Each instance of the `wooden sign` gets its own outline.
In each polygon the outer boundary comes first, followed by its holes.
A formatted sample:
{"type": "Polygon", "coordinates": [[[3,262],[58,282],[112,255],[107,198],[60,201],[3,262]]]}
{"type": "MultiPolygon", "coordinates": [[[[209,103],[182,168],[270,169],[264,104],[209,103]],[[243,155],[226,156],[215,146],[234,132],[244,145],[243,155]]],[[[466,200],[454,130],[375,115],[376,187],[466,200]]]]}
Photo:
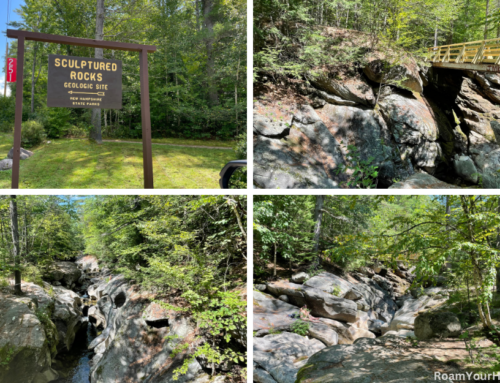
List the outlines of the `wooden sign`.
{"type": "Polygon", "coordinates": [[[122,62],[118,60],[113,60],[57,55],[49,55],[47,101],[47,107],[95,108],[116,109],[122,109],[122,62]]]}

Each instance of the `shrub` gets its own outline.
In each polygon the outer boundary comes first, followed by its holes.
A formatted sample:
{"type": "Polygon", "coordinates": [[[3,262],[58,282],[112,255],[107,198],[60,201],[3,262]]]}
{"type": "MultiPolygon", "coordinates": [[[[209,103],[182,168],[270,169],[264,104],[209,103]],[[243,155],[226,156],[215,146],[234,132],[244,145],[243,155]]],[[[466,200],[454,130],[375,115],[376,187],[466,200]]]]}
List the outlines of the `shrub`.
{"type": "Polygon", "coordinates": [[[12,122],[3,121],[1,122],[0,123],[0,132],[5,133],[9,133],[13,131],[14,127],[14,123],[12,122]]]}
{"type": "Polygon", "coordinates": [[[22,123],[22,129],[21,146],[24,148],[29,148],[33,147],[42,143],[46,136],[44,128],[42,124],[37,121],[32,120],[28,121],[22,123]]]}
{"type": "Polygon", "coordinates": [[[237,136],[237,141],[234,149],[236,152],[238,159],[247,159],[247,135],[246,130],[245,132],[237,136]]]}
{"type": "Polygon", "coordinates": [[[309,327],[309,323],[306,322],[301,320],[296,320],[291,326],[291,330],[292,332],[302,336],[306,336],[308,333],[309,327]]]}
{"type": "Polygon", "coordinates": [[[59,138],[65,136],[71,128],[70,120],[71,118],[71,110],[67,108],[49,108],[46,124],[47,136],[55,138],[59,138]]]}

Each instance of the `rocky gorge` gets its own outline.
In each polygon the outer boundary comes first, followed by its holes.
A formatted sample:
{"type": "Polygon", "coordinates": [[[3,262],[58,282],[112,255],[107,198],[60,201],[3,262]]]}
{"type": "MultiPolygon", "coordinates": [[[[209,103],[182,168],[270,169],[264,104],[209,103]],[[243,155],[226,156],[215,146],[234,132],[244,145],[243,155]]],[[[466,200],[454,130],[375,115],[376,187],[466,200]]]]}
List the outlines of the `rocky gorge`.
{"type": "MultiPolygon", "coordinates": [[[[83,254],[73,262],[55,262],[44,277],[43,286],[27,282],[22,283],[23,296],[14,296],[5,289],[0,291],[0,383],[71,383],[144,382],[173,382],[173,370],[182,365],[188,356],[189,348],[184,348],[179,352],[173,352],[177,345],[183,342],[193,345],[200,341],[196,335],[196,325],[183,313],[164,309],[154,302],[155,294],[143,292],[120,275],[112,275],[108,269],[101,270],[95,257],[83,254]]],[[[224,377],[211,378],[196,358],[189,363],[186,373],[179,376],[177,382],[222,382],[224,377]]]]}
{"type": "MultiPolygon", "coordinates": [[[[305,272],[294,274],[289,280],[281,279],[264,283],[256,283],[254,293],[254,382],[261,383],[342,382],[364,381],[377,382],[434,382],[434,372],[458,373],[458,364],[449,362],[460,354],[464,359],[467,354],[463,343],[457,338],[463,331],[461,323],[456,314],[448,311],[447,302],[451,291],[441,285],[418,289],[409,288],[415,277],[414,269],[401,264],[395,269],[381,266],[363,267],[355,272],[336,274],[324,271],[312,277],[305,272]],[[297,321],[307,322],[305,331],[301,334],[294,329],[297,321]],[[304,317],[304,305],[310,311],[310,318],[304,317]]],[[[493,344],[485,339],[482,346],[487,347],[493,344]]]]}
{"type": "MultiPolygon", "coordinates": [[[[435,68],[409,57],[392,64],[377,52],[371,52],[368,59],[349,68],[331,69],[318,76],[305,76],[301,80],[279,79],[261,72],[255,85],[254,120],[254,185],[260,188],[338,188],[356,187],[350,182],[357,164],[364,162],[364,177],[371,178],[373,188],[456,188],[471,187],[498,188],[500,184],[498,173],[500,166],[500,74],[435,68]],[[378,174],[372,177],[374,168],[378,174]]],[[[336,38],[344,32],[331,27],[326,38],[336,38]]]]}

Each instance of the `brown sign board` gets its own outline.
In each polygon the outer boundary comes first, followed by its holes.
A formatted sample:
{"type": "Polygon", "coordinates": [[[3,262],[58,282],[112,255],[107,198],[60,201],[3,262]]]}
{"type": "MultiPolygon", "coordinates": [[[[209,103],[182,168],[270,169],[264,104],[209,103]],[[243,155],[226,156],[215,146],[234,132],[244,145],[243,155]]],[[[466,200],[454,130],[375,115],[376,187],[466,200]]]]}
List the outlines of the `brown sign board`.
{"type": "Polygon", "coordinates": [[[122,109],[122,61],[114,60],[80,57],[49,54],[47,101],[47,107],[95,108],[122,109]]]}

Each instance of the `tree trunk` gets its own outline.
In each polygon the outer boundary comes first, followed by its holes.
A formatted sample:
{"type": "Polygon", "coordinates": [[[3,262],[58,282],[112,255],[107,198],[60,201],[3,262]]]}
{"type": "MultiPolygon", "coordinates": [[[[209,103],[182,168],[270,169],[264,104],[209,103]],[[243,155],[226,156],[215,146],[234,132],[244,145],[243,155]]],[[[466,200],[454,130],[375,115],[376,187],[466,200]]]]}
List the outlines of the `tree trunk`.
{"type": "Polygon", "coordinates": [[[273,262],[274,266],[273,267],[273,275],[276,276],[276,272],[277,256],[277,246],[275,242],[274,245],[274,258],[273,262]]]}
{"type": "MultiPolygon", "coordinates": [[[[92,109],[92,122],[93,128],[90,133],[90,138],[94,140],[99,144],[102,144],[101,119],[101,108],[97,109],[92,109]]],[[[95,40],[103,40],[104,13],[104,0],[97,0],[96,11],[96,29],[95,40]]],[[[102,59],[103,57],[103,48],[95,48],[95,58],[102,59]]]]}
{"type": "Polygon", "coordinates": [[[20,256],[19,251],[19,242],[18,219],[18,212],[17,207],[16,196],[12,195],[10,201],[10,215],[11,227],[13,246],[13,251],[15,270],[14,268],[15,278],[15,282],[14,293],[17,295],[22,295],[21,284],[20,256]]]}
{"type": "Polygon", "coordinates": [[[214,5],[215,0],[202,0],[203,24],[203,28],[205,31],[205,43],[207,55],[206,73],[208,84],[208,99],[210,106],[215,106],[219,104],[219,101],[214,79],[214,74],[215,62],[213,50],[214,38],[213,28],[215,24],[214,5]]]}
{"type": "Polygon", "coordinates": [[[487,40],[488,34],[488,25],[489,7],[489,0],[486,0],[486,4],[485,19],[484,39],[485,40],[487,40]]]}
{"type": "Polygon", "coordinates": [[[314,219],[315,223],[314,230],[314,247],[313,251],[316,255],[316,260],[313,267],[316,267],[320,265],[321,261],[320,257],[318,253],[319,249],[319,243],[321,230],[321,226],[323,213],[323,205],[326,195],[316,195],[316,201],[314,213],[314,219]]]}
{"type": "Polygon", "coordinates": [[[237,89],[239,77],[240,60],[239,51],[238,54],[238,63],[236,72],[235,91],[235,110],[236,130],[236,135],[238,135],[238,89],[237,89]]]}
{"type": "Polygon", "coordinates": [[[438,29],[438,20],[436,16],[436,23],[434,37],[434,47],[437,47],[438,29]]]}

